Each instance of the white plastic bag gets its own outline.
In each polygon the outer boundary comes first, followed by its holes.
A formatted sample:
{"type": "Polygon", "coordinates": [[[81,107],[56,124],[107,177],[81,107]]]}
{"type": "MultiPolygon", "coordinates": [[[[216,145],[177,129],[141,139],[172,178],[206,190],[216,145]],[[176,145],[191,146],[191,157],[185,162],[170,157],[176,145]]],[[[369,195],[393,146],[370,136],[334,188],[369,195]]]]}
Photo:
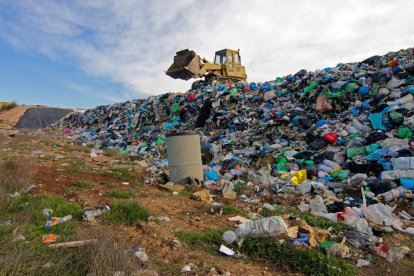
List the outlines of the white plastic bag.
{"type": "Polygon", "coordinates": [[[238,238],[242,238],[247,236],[258,237],[275,237],[286,232],[287,230],[287,225],[284,221],[280,216],[271,216],[273,217],[262,218],[258,220],[246,222],[239,225],[235,232],[238,238]]]}

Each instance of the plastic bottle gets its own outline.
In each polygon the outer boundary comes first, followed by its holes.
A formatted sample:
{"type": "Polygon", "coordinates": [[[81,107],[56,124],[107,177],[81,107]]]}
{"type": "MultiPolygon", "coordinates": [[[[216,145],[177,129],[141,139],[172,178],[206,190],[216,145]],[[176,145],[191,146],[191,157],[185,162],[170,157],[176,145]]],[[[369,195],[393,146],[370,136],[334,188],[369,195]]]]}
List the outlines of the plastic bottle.
{"type": "Polygon", "coordinates": [[[357,132],[367,132],[371,131],[371,128],[367,126],[364,125],[357,120],[359,119],[353,119],[352,122],[353,126],[359,131],[357,132]]]}
{"type": "Polygon", "coordinates": [[[380,142],[378,142],[382,147],[383,148],[400,147],[406,145],[408,145],[409,140],[408,138],[404,139],[390,138],[388,138],[380,142]]]}
{"type": "Polygon", "coordinates": [[[399,105],[411,102],[413,102],[414,98],[412,94],[408,94],[403,97],[402,97],[397,100],[391,102],[387,102],[388,105],[399,105]]]}
{"type": "Polygon", "coordinates": [[[330,172],[331,170],[332,172],[333,168],[323,165],[320,165],[318,168],[318,170],[326,173],[329,174],[330,172]]]}
{"type": "Polygon", "coordinates": [[[401,186],[397,187],[399,188],[393,189],[391,190],[382,194],[378,195],[378,197],[386,202],[393,201],[391,200],[402,198],[412,199],[413,197],[412,191],[401,186]]]}
{"type": "Polygon", "coordinates": [[[326,160],[323,160],[322,164],[329,167],[334,168],[332,169],[339,167],[339,164],[333,161],[325,159],[326,160]]]}

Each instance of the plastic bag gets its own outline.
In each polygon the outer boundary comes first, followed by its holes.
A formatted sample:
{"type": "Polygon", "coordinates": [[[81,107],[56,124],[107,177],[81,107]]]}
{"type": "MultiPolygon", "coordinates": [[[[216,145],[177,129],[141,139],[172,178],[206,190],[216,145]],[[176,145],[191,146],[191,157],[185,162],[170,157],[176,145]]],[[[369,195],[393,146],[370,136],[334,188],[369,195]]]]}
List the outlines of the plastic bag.
{"type": "Polygon", "coordinates": [[[382,203],[376,203],[378,204],[374,204],[367,207],[363,207],[362,210],[363,213],[367,219],[379,225],[384,226],[391,226],[395,229],[402,231],[404,231],[402,229],[403,223],[394,215],[391,213],[395,210],[393,208],[389,206],[382,203]]]}
{"type": "Polygon", "coordinates": [[[237,237],[235,232],[229,230],[229,231],[224,232],[222,237],[224,242],[227,244],[231,244],[237,240],[237,237]]]}
{"type": "Polygon", "coordinates": [[[306,170],[301,170],[294,173],[291,179],[291,182],[296,185],[299,185],[307,179],[307,175],[306,170]]]}
{"type": "Polygon", "coordinates": [[[258,237],[275,237],[287,232],[287,225],[283,219],[279,216],[271,216],[273,217],[262,218],[255,221],[251,221],[243,223],[237,228],[235,232],[238,238],[242,238],[247,236],[258,237]]]}
{"type": "Polygon", "coordinates": [[[310,209],[312,214],[317,213],[328,213],[327,209],[321,196],[317,195],[315,198],[309,201],[310,209]]]}

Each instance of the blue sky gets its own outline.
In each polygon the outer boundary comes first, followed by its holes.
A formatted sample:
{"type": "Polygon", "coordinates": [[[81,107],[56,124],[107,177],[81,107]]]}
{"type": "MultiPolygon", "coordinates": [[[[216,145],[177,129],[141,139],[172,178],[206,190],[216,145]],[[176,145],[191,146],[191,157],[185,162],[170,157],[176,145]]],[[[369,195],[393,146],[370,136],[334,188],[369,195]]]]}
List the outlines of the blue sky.
{"type": "Polygon", "coordinates": [[[34,104],[64,107],[91,107],[102,104],[107,104],[117,101],[121,101],[124,99],[116,97],[116,91],[122,91],[122,84],[116,83],[102,77],[96,77],[86,74],[76,66],[63,61],[54,61],[40,54],[34,53],[26,53],[14,48],[0,40],[0,59],[2,64],[0,67],[0,101],[16,101],[23,104],[34,104]],[[113,98],[100,95],[99,91],[114,91],[113,98]]]}
{"type": "Polygon", "coordinates": [[[296,0],[256,0],[253,5],[247,0],[208,1],[192,0],[145,0],[95,0],[91,1],[75,0],[69,1],[47,0],[0,0],[0,101],[16,101],[20,104],[41,104],[64,107],[89,107],[169,92],[186,91],[192,83],[169,78],[163,73],[169,66],[176,51],[187,48],[193,49],[203,57],[212,60],[214,51],[225,48],[241,49],[242,62],[246,65],[249,81],[264,81],[295,72],[303,68],[311,70],[335,65],[340,62],[358,61],[371,56],[414,46],[414,26],[412,18],[414,6],[410,0],[296,0]]]}

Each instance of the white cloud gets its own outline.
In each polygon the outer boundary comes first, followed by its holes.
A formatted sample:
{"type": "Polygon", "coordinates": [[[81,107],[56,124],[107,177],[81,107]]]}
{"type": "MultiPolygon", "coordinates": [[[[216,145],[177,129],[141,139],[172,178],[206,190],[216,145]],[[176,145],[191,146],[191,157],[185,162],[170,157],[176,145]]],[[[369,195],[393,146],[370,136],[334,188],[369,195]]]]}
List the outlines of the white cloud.
{"type": "Polygon", "coordinates": [[[293,73],[303,68],[314,69],[335,65],[340,62],[357,61],[372,55],[414,46],[414,26],[411,20],[414,8],[410,0],[329,0],[266,1],[262,0],[200,1],[189,0],[163,1],[69,1],[24,0],[20,1],[5,1],[0,4],[0,37],[24,51],[40,53],[56,60],[78,64],[87,74],[108,78],[123,85],[125,90],[109,94],[103,93],[102,97],[115,100],[174,91],[186,91],[191,83],[169,78],[164,72],[169,66],[176,51],[188,48],[211,60],[215,51],[224,48],[241,49],[242,62],[246,65],[249,81],[263,81],[273,79],[277,76],[293,73]]]}

